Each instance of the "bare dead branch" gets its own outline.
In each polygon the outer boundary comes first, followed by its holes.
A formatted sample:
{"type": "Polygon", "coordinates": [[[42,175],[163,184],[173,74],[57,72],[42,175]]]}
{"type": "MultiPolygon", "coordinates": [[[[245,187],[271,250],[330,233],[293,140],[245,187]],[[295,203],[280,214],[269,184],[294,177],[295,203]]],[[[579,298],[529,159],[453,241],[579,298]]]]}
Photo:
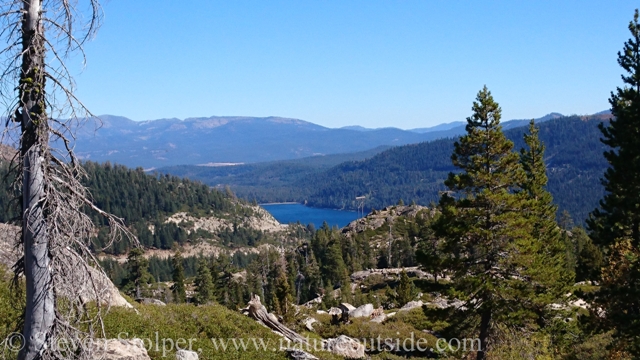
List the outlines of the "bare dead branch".
{"type": "MultiPolygon", "coordinates": [[[[75,84],[65,61],[71,53],[79,53],[85,62],[83,44],[94,36],[101,23],[102,15],[99,0],[83,0],[89,6],[88,12],[79,11],[77,0],[44,0],[37,19],[38,25],[29,42],[25,43],[22,25],[27,13],[23,8],[26,0],[7,0],[0,2],[0,37],[7,43],[0,53],[0,97],[6,110],[6,119],[1,140],[21,145],[22,151],[14,157],[9,166],[14,176],[11,188],[21,189],[25,174],[23,154],[34,151],[44,159],[40,170],[43,180],[44,196],[31,208],[23,209],[23,218],[40,208],[46,216],[45,221],[51,273],[50,286],[56,294],[55,324],[48,335],[51,339],[62,338],[79,341],[84,337],[105,333],[101,317],[103,310],[100,278],[106,277],[91,249],[95,228],[88,211],[106,218],[110,228],[108,245],[126,238],[136,244],[137,240],[127,228],[124,220],[109,214],[94,205],[89,190],[81,184],[86,173],[74,154],[74,129],[93,115],[74,94],[75,84]],[[16,122],[25,117],[25,111],[31,111],[22,93],[36,90],[44,93],[43,112],[37,125],[44,136],[37,137],[35,143],[24,146],[25,139],[34,139],[16,122]],[[79,286],[90,286],[96,295],[97,316],[88,311],[86,301],[76,291],[79,286]],[[39,69],[24,63],[24,59],[34,53],[50,53],[39,69]],[[61,148],[51,148],[51,139],[59,141],[61,148]],[[27,79],[32,83],[24,83],[28,73],[35,77],[27,79]],[[37,82],[41,88],[33,87],[32,82],[37,82]],[[87,14],[87,22],[81,19],[87,14]]],[[[57,359],[66,358],[91,359],[91,349],[81,349],[79,354],[66,353],[52,346],[42,354],[41,359],[57,359]]],[[[14,268],[15,275],[21,274],[25,263],[23,258],[14,268]]],[[[15,201],[20,206],[19,191],[15,201]]],[[[26,228],[32,232],[36,229],[26,228]]]]}

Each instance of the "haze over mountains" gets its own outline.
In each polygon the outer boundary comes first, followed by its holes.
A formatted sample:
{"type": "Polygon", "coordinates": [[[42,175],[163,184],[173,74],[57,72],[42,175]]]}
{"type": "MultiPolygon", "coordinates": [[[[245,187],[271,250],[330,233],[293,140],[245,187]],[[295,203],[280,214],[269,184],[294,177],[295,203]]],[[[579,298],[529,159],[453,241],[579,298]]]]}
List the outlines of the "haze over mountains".
{"type": "MultiPolygon", "coordinates": [[[[368,206],[378,208],[395,203],[399,198],[425,205],[437,198],[447,172],[455,171],[450,162],[453,138],[465,133],[465,122],[455,122],[432,127],[407,130],[392,128],[368,129],[357,125],[334,130],[301,120],[275,117],[219,117],[159,120],[139,122],[116,116],[102,116],[103,126],[93,133],[87,125],[78,137],[77,152],[83,159],[100,162],[109,161],[132,167],[141,167],[201,181],[211,186],[229,185],[241,197],[259,202],[296,201],[319,207],[354,208],[353,198],[368,193],[368,206]]],[[[597,124],[612,117],[608,110],[591,115],[566,117],[555,112],[535,120],[541,127],[541,138],[547,146],[546,160],[549,167],[550,189],[562,210],[568,210],[580,223],[597,204],[592,194],[601,194],[600,178],[607,163],[602,156],[603,149],[597,124]]],[[[522,133],[530,120],[512,120],[501,123],[506,133],[520,148],[522,133]]]]}
{"type": "MultiPolygon", "coordinates": [[[[104,115],[99,117],[102,121],[102,126],[95,130],[97,123],[94,119],[84,126],[77,139],[76,152],[82,159],[100,162],[109,161],[132,167],[154,168],[176,165],[192,165],[216,163],[250,163],[303,158],[316,155],[339,154],[363,151],[382,146],[395,146],[457,136],[465,132],[464,122],[456,122],[425,128],[406,130],[395,128],[370,129],[354,126],[337,129],[328,128],[302,120],[277,117],[242,117],[236,116],[178,119],[163,119],[137,122],[121,116],[104,115]]],[[[526,125],[527,120],[515,120],[502,124],[505,129],[526,125]]],[[[555,112],[536,120],[540,122],[563,116],[555,112]]]]}
{"type": "MultiPolygon", "coordinates": [[[[229,186],[240,197],[261,202],[296,201],[319,207],[356,209],[355,197],[367,194],[366,207],[379,208],[394,204],[400,199],[426,205],[438,199],[440,190],[444,190],[443,182],[449,172],[458,170],[451,163],[454,139],[445,138],[433,141],[388,148],[380,148],[365,152],[326,156],[317,156],[303,159],[249,164],[230,167],[206,167],[185,165],[160,168],[158,171],[201,181],[211,186],[229,186]]],[[[600,142],[601,133],[597,125],[611,117],[608,111],[590,116],[550,117],[539,123],[540,137],[546,146],[545,159],[548,169],[549,183],[548,187],[561,211],[567,210],[579,224],[586,218],[587,214],[597,206],[603,192],[600,182],[607,163],[602,154],[606,147],[600,142]]],[[[527,126],[513,126],[519,123],[523,125],[529,121],[513,121],[506,123],[505,135],[514,142],[516,151],[524,146],[522,137],[527,126]]]]}

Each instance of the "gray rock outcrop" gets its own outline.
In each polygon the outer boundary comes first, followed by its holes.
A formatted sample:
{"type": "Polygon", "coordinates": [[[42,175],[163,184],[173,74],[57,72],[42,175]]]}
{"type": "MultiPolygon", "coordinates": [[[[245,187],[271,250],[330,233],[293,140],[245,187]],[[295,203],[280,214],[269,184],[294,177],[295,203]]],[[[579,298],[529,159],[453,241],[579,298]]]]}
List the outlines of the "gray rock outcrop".
{"type": "Polygon", "coordinates": [[[357,340],[344,335],[340,335],[339,337],[325,340],[323,342],[323,348],[326,350],[331,352],[336,355],[344,357],[348,359],[360,359],[365,358],[365,346],[357,340]]]}
{"type": "Polygon", "coordinates": [[[115,339],[109,339],[102,343],[98,343],[94,352],[94,358],[105,360],[151,360],[149,356],[142,340],[140,339],[125,340],[115,339]]]}
{"type": "Polygon", "coordinates": [[[419,279],[426,278],[432,278],[433,276],[417,267],[408,267],[404,268],[395,268],[375,269],[371,269],[355,272],[350,275],[351,281],[362,281],[373,275],[381,275],[385,277],[398,276],[404,271],[410,277],[414,277],[419,279]]]}
{"type": "MultiPolygon", "coordinates": [[[[58,296],[79,297],[83,303],[86,303],[100,299],[103,305],[111,306],[133,308],[122,296],[117,288],[103,272],[97,269],[90,267],[87,268],[81,265],[85,262],[80,260],[79,256],[69,251],[61,251],[60,254],[72,260],[67,263],[73,264],[77,264],[77,272],[74,273],[75,278],[72,284],[56,289],[58,296]],[[84,271],[88,268],[88,273],[84,271]],[[77,274],[84,274],[83,276],[77,274]]],[[[0,263],[4,264],[8,269],[12,267],[22,255],[14,246],[18,234],[20,230],[17,226],[0,223],[0,263]]]]}
{"type": "Polygon", "coordinates": [[[199,357],[197,353],[192,351],[184,350],[178,350],[176,353],[176,360],[199,360],[199,357]]]}
{"type": "Polygon", "coordinates": [[[315,298],[308,301],[301,306],[303,306],[308,308],[312,308],[322,303],[323,297],[324,296],[319,296],[315,298]]]}
{"type": "Polygon", "coordinates": [[[306,329],[313,332],[315,331],[312,325],[319,322],[314,318],[310,317],[304,320],[303,323],[306,329]]]}
{"type": "Polygon", "coordinates": [[[317,357],[309,353],[302,350],[296,349],[285,349],[285,351],[291,359],[296,360],[319,360],[317,357]]]}
{"type": "Polygon", "coordinates": [[[462,301],[458,299],[449,300],[443,297],[439,296],[438,296],[431,301],[425,303],[425,305],[431,306],[442,309],[453,307],[457,309],[465,309],[465,303],[462,301]]]}
{"type": "Polygon", "coordinates": [[[356,309],[353,305],[346,303],[341,303],[339,306],[339,307],[343,312],[349,313],[354,310],[356,310],[356,309]]]}
{"type": "Polygon", "coordinates": [[[167,304],[159,300],[151,298],[138,298],[140,299],[136,299],[136,301],[142,304],[148,305],[165,306],[167,304]]]}
{"type": "Polygon", "coordinates": [[[425,304],[420,300],[418,301],[411,301],[406,304],[401,308],[397,311],[408,311],[413,309],[422,307],[425,304]]]}
{"type": "Polygon", "coordinates": [[[384,309],[381,307],[379,307],[372,312],[370,316],[372,322],[378,323],[382,323],[383,322],[387,319],[387,315],[384,313],[384,309]]]}
{"type": "MultiPolygon", "coordinates": [[[[77,254],[62,250],[59,255],[65,256],[69,259],[68,263],[74,265],[68,270],[73,270],[74,278],[71,284],[67,284],[56,289],[58,296],[69,297],[79,297],[82,303],[88,303],[100,299],[103,305],[121,307],[133,308],[133,306],[122,296],[117,288],[107,276],[101,271],[95,268],[83,266],[84,262],[77,254]]],[[[17,226],[0,223],[0,263],[4,264],[8,269],[12,267],[22,255],[14,246],[16,237],[20,230],[17,226]]]]}
{"type": "Polygon", "coordinates": [[[372,304],[365,304],[349,312],[349,317],[351,318],[355,318],[368,317],[374,312],[374,308],[372,304]]]}
{"type": "MultiPolygon", "coordinates": [[[[389,218],[394,219],[400,216],[403,216],[409,218],[415,218],[420,211],[429,208],[418,205],[397,205],[383,208],[382,210],[373,211],[364,218],[361,218],[353,221],[342,229],[342,233],[343,233],[350,237],[355,236],[355,234],[363,232],[370,229],[374,230],[386,223],[389,218]]],[[[434,210],[429,210],[433,213],[434,210]]]]}
{"type": "MultiPolygon", "coordinates": [[[[102,304],[109,306],[132,308],[134,307],[122,296],[117,288],[104,272],[94,268],[88,267],[89,276],[86,277],[87,281],[83,282],[77,287],[72,290],[68,287],[63,287],[59,293],[60,296],[69,296],[67,297],[79,296],[84,304],[94,301],[100,300],[102,304]]],[[[77,271],[84,271],[85,267],[79,267],[77,271]]],[[[70,255],[70,257],[76,256],[78,255],[70,255]]]]}

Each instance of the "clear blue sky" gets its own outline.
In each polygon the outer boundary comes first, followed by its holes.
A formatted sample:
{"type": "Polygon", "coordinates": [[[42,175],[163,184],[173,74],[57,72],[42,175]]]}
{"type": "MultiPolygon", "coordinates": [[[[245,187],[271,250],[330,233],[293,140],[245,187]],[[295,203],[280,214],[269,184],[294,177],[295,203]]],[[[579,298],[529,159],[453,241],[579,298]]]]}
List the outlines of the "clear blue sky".
{"type": "Polygon", "coordinates": [[[77,75],[78,94],[94,113],[121,115],[135,120],[230,115],[293,117],[332,127],[357,124],[369,127],[393,126],[403,128],[423,127],[463,119],[470,115],[471,104],[478,90],[486,83],[503,109],[503,119],[539,117],[553,111],[565,114],[587,114],[607,109],[609,92],[621,84],[616,55],[629,36],[627,26],[640,3],[632,1],[434,1],[318,1],[108,0],[103,3],[105,16],[103,26],[94,40],[87,45],[87,67],[77,75]]]}

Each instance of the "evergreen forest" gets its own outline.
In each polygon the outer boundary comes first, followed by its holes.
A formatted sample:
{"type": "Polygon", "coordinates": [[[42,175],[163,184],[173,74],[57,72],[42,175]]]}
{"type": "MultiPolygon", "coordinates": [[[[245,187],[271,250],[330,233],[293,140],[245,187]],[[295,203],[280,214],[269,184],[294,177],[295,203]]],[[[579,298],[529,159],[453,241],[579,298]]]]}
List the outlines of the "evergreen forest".
{"type": "MultiPolygon", "coordinates": [[[[624,84],[610,93],[611,116],[569,116],[502,131],[502,107],[487,86],[480,88],[471,104],[464,135],[454,138],[315,160],[308,164],[298,161],[271,163],[227,170],[180,167],[165,170],[186,176],[152,173],[109,163],[82,162],[83,180],[95,205],[121,219],[138,241],[109,242],[109,222],[89,207],[82,209],[96,225],[91,241],[92,255],[135,310],[116,309],[101,319],[101,326],[111,334],[124,328],[147,336],[157,324],[166,324],[169,333],[182,335],[190,331],[203,338],[257,334],[265,338],[277,337],[255,323],[283,325],[290,332],[311,339],[421,338],[430,344],[430,349],[408,351],[387,342],[385,350],[363,352],[358,358],[385,359],[429,358],[450,359],[556,359],[561,360],[640,359],[640,109],[640,15],[637,9],[629,25],[630,37],[618,54],[624,84]],[[321,207],[353,208],[356,196],[366,196],[367,215],[341,229],[324,224],[279,224],[256,205],[258,201],[298,201],[321,207]],[[256,300],[267,312],[268,320],[249,319],[256,300]],[[225,172],[236,181],[233,187],[216,186],[225,172]]],[[[11,282],[0,263],[0,337],[19,330],[27,302],[20,275],[11,282]]],[[[0,165],[6,186],[0,192],[0,223],[17,224],[21,211],[7,161],[0,165]]],[[[61,302],[86,316],[98,306],[90,300],[77,307],[61,302]]],[[[204,351],[213,358],[242,358],[238,355],[215,354],[209,345],[204,351]]],[[[284,352],[276,348],[268,358],[284,358],[284,352]]],[[[327,358],[337,358],[333,348],[327,358]]]]}

